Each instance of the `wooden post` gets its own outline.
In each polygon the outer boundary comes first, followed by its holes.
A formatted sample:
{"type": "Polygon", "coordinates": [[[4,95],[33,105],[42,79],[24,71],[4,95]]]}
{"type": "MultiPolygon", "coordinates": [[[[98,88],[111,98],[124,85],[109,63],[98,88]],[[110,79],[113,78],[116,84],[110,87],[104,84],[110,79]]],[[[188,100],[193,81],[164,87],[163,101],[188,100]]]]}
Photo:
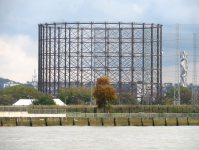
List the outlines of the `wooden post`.
{"type": "Polygon", "coordinates": [[[47,119],[46,117],[45,120],[45,125],[48,126],[47,119]]]}
{"type": "Polygon", "coordinates": [[[152,123],[154,127],[155,125],[154,118],[152,118],[152,123]]]}
{"type": "Polygon", "coordinates": [[[167,126],[167,118],[165,118],[165,126],[167,126]]]}
{"type": "Polygon", "coordinates": [[[103,118],[101,118],[101,121],[103,127],[104,125],[103,118]]]}
{"type": "Polygon", "coordinates": [[[1,117],[1,126],[3,126],[3,119],[1,117]]]}
{"type": "Polygon", "coordinates": [[[90,126],[90,119],[88,117],[88,126],[90,126]]]}
{"type": "Polygon", "coordinates": [[[114,118],[114,126],[116,126],[116,118],[114,118]]]}
{"type": "Polygon", "coordinates": [[[75,124],[75,118],[73,118],[73,127],[75,124]]]}
{"type": "Polygon", "coordinates": [[[143,121],[141,117],[141,126],[143,126],[143,121]]]}
{"type": "Polygon", "coordinates": [[[128,118],[128,126],[130,126],[130,118],[128,118]]]}
{"type": "Polygon", "coordinates": [[[179,126],[178,119],[176,116],[176,126],[179,126]]]}
{"type": "Polygon", "coordinates": [[[189,118],[187,116],[187,125],[189,125],[189,118]]]}
{"type": "Polygon", "coordinates": [[[18,118],[16,118],[16,126],[18,126],[18,118]]]}
{"type": "Polygon", "coordinates": [[[60,126],[62,126],[62,118],[60,118],[60,126]]]}
{"type": "Polygon", "coordinates": [[[30,126],[32,126],[32,118],[30,118],[30,126]]]}

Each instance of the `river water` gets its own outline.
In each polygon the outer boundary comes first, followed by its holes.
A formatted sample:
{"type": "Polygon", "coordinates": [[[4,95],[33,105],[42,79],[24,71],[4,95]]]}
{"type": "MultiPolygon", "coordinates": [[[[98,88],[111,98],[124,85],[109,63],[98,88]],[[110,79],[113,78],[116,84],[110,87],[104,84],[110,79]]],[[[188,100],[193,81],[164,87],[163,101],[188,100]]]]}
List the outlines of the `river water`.
{"type": "Polygon", "coordinates": [[[199,126],[190,126],[156,127],[151,126],[147,127],[128,126],[112,127],[90,127],[86,126],[82,127],[78,126],[55,126],[53,127],[0,127],[0,149],[7,150],[24,150],[35,149],[60,150],[64,149],[69,150],[99,150],[114,150],[141,149],[139,150],[145,149],[154,150],[152,149],[169,150],[167,149],[176,150],[199,150],[199,126]]]}

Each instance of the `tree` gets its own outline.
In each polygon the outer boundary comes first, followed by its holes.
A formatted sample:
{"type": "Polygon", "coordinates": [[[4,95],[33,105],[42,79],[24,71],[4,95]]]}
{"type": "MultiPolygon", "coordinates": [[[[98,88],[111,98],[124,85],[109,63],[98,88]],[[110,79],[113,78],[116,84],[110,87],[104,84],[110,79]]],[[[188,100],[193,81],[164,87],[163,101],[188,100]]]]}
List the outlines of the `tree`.
{"type": "MultiPolygon", "coordinates": [[[[190,102],[192,96],[192,92],[189,88],[181,86],[180,87],[180,103],[183,104],[187,104],[187,105],[191,104],[191,100],[190,102]]],[[[165,103],[171,104],[171,99],[175,98],[174,97],[174,88],[171,88],[170,91],[166,92],[166,96],[168,99],[170,101],[165,103]]]]}
{"type": "Polygon", "coordinates": [[[33,99],[37,99],[42,96],[44,96],[44,94],[33,87],[29,86],[30,87],[19,85],[15,85],[17,86],[12,86],[1,90],[0,93],[0,104],[13,104],[17,100],[21,98],[22,99],[26,99],[30,98],[33,99]]]}
{"type": "Polygon", "coordinates": [[[98,108],[102,108],[106,107],[107,104],[108,106],[109,111],[110,113],[112,109],[110,103],[113,102],[116,98],[116,89],[110,85],[109,86],[110,80],[110,78],[106,76],[102,77],[97,79],[96,87],[94,88],[94,92],[91,94],[96,98],[96,102],[98,106],[98,108]]]}
{"type": "Polygon", "coordinates": [[[136,104],[139,102],[132,96],[130,95],[132,94],[122,92],[121,94],[120,92],[120,94],[114,102],[111,103],[113,104],[115,104],[120,105],[118,104],[125,105],[132,104],[136,104]]]}
{"type": "Polygon", "coordinates": [[[65,100],[66,100],[66,104],[85,104],[85,102],[89,102],[90,100],[90,93],[91,89],[88,87],[82,87],[70,86],[68,87],[63,88],[65,89],[60,88],[58,91],[57,95],[55,96],[57,97],[63,101],[65,104],[65,100]]]}
{"type": "Polygon", "coordinates": [[[44,95],[33,101],[32,102],[33,105],[56,105],[52,97],[52,96],[49,95],[49,94],[45,94],[47,95],[44,95]]]}

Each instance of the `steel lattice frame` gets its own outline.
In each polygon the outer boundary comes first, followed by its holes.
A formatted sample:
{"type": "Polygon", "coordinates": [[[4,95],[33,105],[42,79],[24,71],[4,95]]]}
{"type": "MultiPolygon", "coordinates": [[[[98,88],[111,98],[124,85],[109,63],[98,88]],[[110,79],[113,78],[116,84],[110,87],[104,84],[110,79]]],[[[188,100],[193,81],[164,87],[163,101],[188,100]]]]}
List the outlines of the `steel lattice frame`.
{"type": "Polygon", "coordinates": [[[146,92],[152,98],[159,98],[162,94],[162,25],[156,24],[134,23],[125,23],[121,22],[117,23],[109,23],[105,22],[101,23],[91,22],[85,23],[81,22],[71,23],[65,22],[61,23],[38,24],[39,31],[38,44],[38,89],[43,92],[55,95],[58,89],[59,88],[63,88],[67,86],[94,86],[96,79],[101,76],[106,75],[111,78],[111,84],[116,88],[118,93],[123,92],[130,92],[137,98],[142,98],[146,92]]]}

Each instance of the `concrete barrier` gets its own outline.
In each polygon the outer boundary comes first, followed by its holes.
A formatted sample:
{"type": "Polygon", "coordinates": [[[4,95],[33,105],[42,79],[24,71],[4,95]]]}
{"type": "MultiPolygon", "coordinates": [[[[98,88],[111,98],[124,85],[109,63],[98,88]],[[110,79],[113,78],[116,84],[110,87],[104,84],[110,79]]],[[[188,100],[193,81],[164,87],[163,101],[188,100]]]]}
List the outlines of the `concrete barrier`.
{"type": "Polygon", "coordinates": [[[48,117],[46,118],[47,124],[47,126],[60,126],[61,125],[60,120],[60,118],[58,117],[48,117]]]}
{"type": "Polygon", "coordinates": [[[199,117],[189,117],[188,119],[190,127],[191,126],[196,126],[197,125],[198,127],[199,123],[199,117]]]}
{"type": "Polygon", "coordinates": [[[66,114],[28,114],[28,112],[26,111],[17,112],[7,111],[0,111],[0,117],[66,117],[66,114]]]}
{"type": "Polygon", "coordinates": [[[73,126],[73,124],[74,122],[75,124],[74,119],[73,117],[64,117],[66,118],[62,118],[62,126],[73,126]]]}
{"type": "Polygon", "coordinates": [[[16,118],[14,117],[5,117],[1,119],[2,121],[2,125],[5,126],[16,126],[16,118]]]}
{"type": "Polygon", "coordinates": [[[73,119],[74,125],[79,126],[88,126],[88,118],[86,117],[76,117],[73,119]]]}
{"type": "Polygon", "coordinates": [[[177,126],[178,125],[177,120],[177,118],[175,117],[171,117],[167,118],[167,126],[177,126]]]}
{"type": "Polygon", "coordinates": [[[137,117],[132,117],[134,118],[130,118],[130,125],[133,126],[141,126],[142,125],[141,122],[141,118],[137,117]]]}
{"type": "Polygon", "coordinates": [[[153,119],[152,118],[144,117],[143,119],[142,117],[142,122],[143,126],[153,126],[153,119]]]}
{"type": "Polygon", "coordinates": [[[103,126],[103,118],[97,117],[90,117],[90,126],[103,126]]]}
{"type": "Polygon", "coordinates": [[[157,118],[153,118],[154,122],[154,126],[165,126],[165,119],[167,122],[167,118],[163,117],[155,117],[157,118]]]}
{"type": "Polygon", "coordinates": [[[178,125],[181,126],[187,126],[188,125],[187,118],[188,117],[179,117],[178,120],[178,125]]]}
{"type": "Polygon", "coordinates": [[[166,117],[146,118],[139,118],[133,117],[135,118],[121,117],[114,118],[108,117],[102,117],[104,118],[98,117],[89,117],[91,118],[85,117],[57,117],[32,117],[34,118],[28,117],[2,117],[4,118],[0,118],[1,123],[0,126],[75,126],[73,125],[80,126],[183,126],[190,125],[194,126],[199,125],[199,117],[189,117],[191,118],[183,117],[176,117],[170,118],[172,117],[166,118],[166,117]]]}
{"type": "Polygon", "coordinates": [[[103,117],[103,122],[104,126],[114,126],[114,118],[108,117],[103,117]]]}
{"type": "Polygon", "coordinates": [[[21,117],[17,118],[17,126],[30,126],[30,118],[26,117],[21,117]]]}
{"type": "Polygon", "coordinates": [[[128,117],[117,117],[116,119],[115,117],[116,125],[117,126],[128,126],[129,125],[128,122],[128,117]]]}

